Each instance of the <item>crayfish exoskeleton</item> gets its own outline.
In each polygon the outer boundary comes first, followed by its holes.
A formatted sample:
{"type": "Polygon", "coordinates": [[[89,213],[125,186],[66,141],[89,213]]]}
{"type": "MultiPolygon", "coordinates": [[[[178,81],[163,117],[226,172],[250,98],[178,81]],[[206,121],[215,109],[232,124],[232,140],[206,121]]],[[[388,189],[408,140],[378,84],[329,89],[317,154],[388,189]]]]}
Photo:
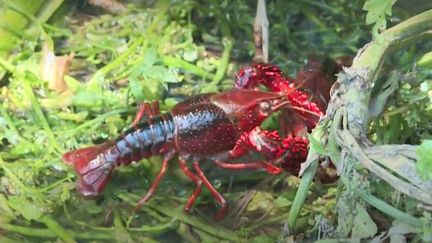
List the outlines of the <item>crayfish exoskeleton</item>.
{"type": "Polygon", "coordinates": [[[243,69],[237,76],[236,85],[237,90],[218,93],[203,94],[192,97],[177,104],[172,108],[171,112],[160,114],[156,105],[152,107],[148,104],[144,105],[134,121],[134,126],[127,130],[115,140],[97,146],[80,149],[63,154],[63,160],[67,163],[73,165],[78,175],[78,191],[87,196],[94,196],[99,194],[104,188],[113,170],[116,166],[129,164],[135,161],[155,155],[163,155],[163,162],[160,170],[148,192],[138,203],[136,209],[149,200],[156,190],[167,169],[169,160],[173,158],[175,154],[179,155],[178,164],[189,179],[195,183],[196,187],[185,206],[184,210],[189,212],[203,185],[208,189],[221,207],[215,216],[216,220],[223,218],[227,210],[227,203],[223,196],[215,189],[206,177],[200,167],[200,161],[206,159],[210,160],[217,166],[233,170],[256,169],[264,170],[271,174],[278,174],[283,171],[278,158],[285,156],[290,159],[299,160],[304,159],[307,153],[308,141],[303,137],[297,137],[289,136],[282,140],[276,132],[265,131],[260,128],[261,123],[274,112],[284,109],[304,119],[308,126],[314,126],[322,113],[316,104],[308,100],[308,96],[301,91],[295,89],[292,83],[282,77],[278,68],[270,65],[257,65],[253,67],[243,69]],[[229,160],[240,157],[250,151],[257,151],[263,153],[267,159],[262,161],[250,161],[239,163],[228,163],[229,160]],[[260,83],[268,87],[271,92],[249,89],[255,87],[260,83]],[[193,161],[193,171],[187,165],[188,159],[193,161]]]}

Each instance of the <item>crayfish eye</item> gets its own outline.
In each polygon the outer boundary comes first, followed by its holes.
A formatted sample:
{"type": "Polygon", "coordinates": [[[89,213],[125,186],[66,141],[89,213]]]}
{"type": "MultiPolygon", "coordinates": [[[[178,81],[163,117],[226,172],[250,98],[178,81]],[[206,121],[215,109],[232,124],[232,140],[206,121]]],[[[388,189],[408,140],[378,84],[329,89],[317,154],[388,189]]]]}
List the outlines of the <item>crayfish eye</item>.
{"type": "Polygon", "coordinates": [[[269,113],[271,110],[271,103],[267,101],[262,102],[260,104],[260,108],[263,113],[269,113]]]}

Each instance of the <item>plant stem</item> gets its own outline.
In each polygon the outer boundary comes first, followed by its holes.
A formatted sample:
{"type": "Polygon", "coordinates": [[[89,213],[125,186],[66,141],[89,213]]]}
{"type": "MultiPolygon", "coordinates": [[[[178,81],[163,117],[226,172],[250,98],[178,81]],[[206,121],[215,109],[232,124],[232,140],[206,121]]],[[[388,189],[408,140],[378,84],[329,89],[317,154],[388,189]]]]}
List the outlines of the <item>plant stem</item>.
{"type": "MultiPolygon", "coordinates": [[[[306,161],[303,165],[308,167],[304,171],[300,182],[299,187],[294,198],[293,203],[290,209],[287,220],[287,224],[290,231],[294,230],[297,219],[303,206],[305,200],[313,179],[314,179],[317,170],[318,164],[318,153],[311,147],[308,154],[306,161]]],[[[326,130],[327,125],[327,121],[323,121],[322,124],[317,125],[311,136],[313,136],[315,140],[321,142],[321,141],[326,130]]],[[[291,234],[294,232],[290,232],[291,234]]]]}
{"type": "MultiPolygon", "coordinates": [[[[300,182],[299,187],[297,191],[288,215],[288,220],[287,218],[288,226],[290,231],[293,231],[296,223],[296,221],[300,213],[300,211],[303,205],[308,192],[317,169],[318,164],[318,160],[316,158],[309,166],[304,172],[300,182]]],[[[309,151],[308,157],[313,155],[314,151],[309,151]]],[[[290,232],[291,234],[294,232],[290,232]]]]}
{"type": "Polygon", "coordinates": [[[229,62],[231,52],[234,44],[232,39],[228,37],[224,37],[222,41],[224,46],[224,48],[221,59],[220,58],[220,63],[210,85],[217,86],[223,78],[226,72],[229,62]]]}
{"type": "MultiPolygon", "coordinates": [[[[366,131],[368,124],[370,98],[373,84],[381,70],[381,66],[389,50],[395,47],[399,47],[403,44],[411,43],[406,40],[417,40],[414,37],[421,35],[432,28],[432,9],[424,12],[406,20],[382,33],[372,42],[359,51],[350,68],[346,69],[338,75],[338,79],[334,87],[327,111],[326,118],[320,121],[318,126],[330,120],[329,130],[324,135],[327,139],[328,144],[327,149],[330,153],[331,158],[338,168],[339,173],[342,165],[337,163],[344,157],[357,160],[363,162],[367,157],[362,151],[363,144],[367,144],[366,131]],[[347,145],[348,141],[347,137],[355,142],[347,145]],[[352,149],[351,144],[357,144],[356,148],[352,149]],[[343,130],[346,136],[339,136],[343,130]]],[[[421,227],[422,223],[419,219],[399,210],[370,194],[355,188],[351,190],[368,203],[386,214],[415,226],[421,227]]],[[[380,165],[376,165],[370,159],[367,163],[375,165],[368,167],[370,171],[376,173],[380,165]]],[[[385,171],[386,172],[378,175],[381,179],[387,179],[392,173],[385,171]]],[[[346,186],[350,183],[342,174],[342,181],[346,186]]],[[[289,218],[288,222],[291,229],[294,218],[289,218]]],[[[407,185],[403,184],[404,189],[411,188],[407,185]]],[[[315,152],[310,149],[309,154],[315,152]]],[[[412,190],[405,190],[406,194],[412,190]]]]}
{"type": "MultiPolygon", "coordinates": [[[[0,226],[1,229],[11,232],[20,234],[26,236],[31,237],[52,238],[56,238],[59,236],[50,229],[44,228],[28,227],[20,226],[4,223],[3,222],[0,226]]],[[[85,232],[79,232],[81,233],[70,232],[72,238],[82,239],[89,240],[112,240],[114,236],[110,233],[105,233],[94,231],[89,231],[85,232]]]]}
{"type": "Polygon", "coordinates": [[[97,82],[106,75],[112,70],[116,68],[122,64],[125,63],[128,58],[138,47],[142,45],[145,39],[144,35],[134,41],[125,52],[121,54],[118,58],[109,63],[97,71],[94,75],[90,80],[88,84],[89,85],[94,84],[92,83],[97,82]]]}
{"type": "Polygon", "coordinates": [[[114,213],[114,220],[113,225],[114,223],[114,228],[116,228],[116,233],[122,235],[122,239],[123,239],[128,242],[132,242],[132,239],[129,233],[126,229],[124,225],[118,210],[114,210],[113,215],[114,213]]]}
{"type": "Polygon", "coordinates": [[[8,168],[8,164],[3,161],[1,157],[0,158],[0,168],[3,169],[4,172],[7,177],[18,187],[23,191],[31,194],[37,199],[42,201],[42,195],[34,188],[30,187],[30,188],[26,186],[14,172],[8,168]]]}
{"type": "Polygon", "coordinates": [[[64,228],[51,218],[47,216],[43,216],[39,221],[43,223],[56,235],[61,239],[66,242],[75,242],[75,240],[73,238],[73,233],[64,229],[64,228]]]}
{"type": "Polygon", "coordinates": [[[277,216],[275,216],[269,219],[262,221],[259,222],[249,227],[249,229],[253,230],[261,228],[262,226],[271,224],[276,223],[280,223],[278,222],[282,221],[287,218],[288,215],[289,217],[289,213],[287,213],[277,216]]]}
{"type": "Polygon", "coordinates": [[[195,65],[181,59],[170,56],[161,56],[161,58],[165,65],[182,69],[193,74],[203,78],[212,79],[216,76],[215,75],[195,65]]]}
{"type": "Polygon", "coordinates": [[[50,18],[57,10],[63,3],[66,0],[50,0],[52,1],[45,2],[42,9],[38,12],[38,14],[37,19],[38,19],[40,23],[44,23],[48,21],[50,18]]]}
{"type": "Polygon", "coordinates": [[[93,83],[98,82],[105,77],[108,73],[122,64],[125,63],[129,56],[139,48],[137,47],[143,46],[144,42],[148,36],[152,35],[154,30],[165,16],[166,11],[170,8],[168,3],[162,1],[159,5],[159,13],[151,24],[148,28],[145,34],[134,41],[124,53],[122,53],[119,57],[98,70],[90,80],[88,84],[89,86],[93,83]]]}
{"type": "Polygon", "coordinates": [[[46,132],[52,146],[59,151],[63,151],[61,147],[58,143],[43,113],[40,105],[34,94],[33,90],[30,84],[30,81],[35,78],[25,73],[23,74],[17,73],[15,67],[6,60],[0,57],[0,66],[2,66],[10,72],[14,74],[17,79],[23,79],[22,85],[24,90],[24,93],[30,101],[37,118],[46,132]]]}
{"type": "Polygon", "coordinates": [[[372,195],[368,193],[364,192],[360,190],[354,189],[354,192],[358,195],[365,201],[377,209],[385,213],[390,216],[395,218],[401,221],[417,227],[422,227],[423,224],[421,220],[397,209],[387,203],[372,195]]]}
{"type": "Polygon", "coordinates": [[[165,207],[161,205],[148,205],[151,207],[155,209],[161,213],[165,214],[171,217],[179,219],[181,221],[191,225],[204,231],[223,239],[225,239],[233,241],[238,241],[238,238],[236,234],[232,231],[213,224],[213,226],[203,223],[198,220],[184,214],[183,209],[182,207],[179,208],[175,210],[169,207],[165,207]]]}
{"type": "Polygon", "coordinates": [[[396,45],[400,42],[415,35],[417,35],[429,30],[432,28],[432,10],[429,10],[410,18],[391,28],[383,32],[380,36],[382,38],[378,38],[367,46],[359,56],[354,59],[352,67],[357,68],[366,68],[370,71],[371,83],[376,76],[378,71],[381,64],[384,59],[384,55],[389,48],[396,45]]]}
{"type": "Polygon", "coordinates": [[[35,111],[37,119],[39,120],[46,133],[50,141],[51,146],[52,146],[58,151],[62,151],[63,149],[62,148],[57,141],[43,113],[40,105],[34,94],[33,90],[30,84],[29,85],[29,80],[24,80],[22,83],[24,90],[24,92],[28,99],[31,101],[34,112],[35,111]]]}
{"type": "Polygon", "coordinates": [[[66,131],[66,133],[68,133],[72,135],[74,135],[82,130],[83,130],[94,125],[102,122],[108,117],[115,115],[124,113],[128,111],[128,109],[117,109],[98,116],[94,119],[86,122],[75,128],[71,130],[66,131]]]}
{"type": "Polygon", "coordinates": [[[20,135],[18,130],[13,122],[11,118],[5,109],[1,106],[0,107],[0,113],[1,115],[4,119],[7,125],[12,132],[21,140],[25,142],[29,142],[25,139],[20,135]]]}
{"type": "Polygon", "coordinates": [[[21,0],[11,1],[1,0],[2,6],[2,10],[0,14],[0,57],[4,57],[14,48],[16,43],[17,37],[15,33],[22,34],[29,21],[28,20],[28,16],[32,16],[38,12],[44,2],[43,0],[32,0],[34,1],[21,0]],[[25,10],[25,16],[21,10],[25,10]]]}
{"type": "Polygon", "coordinates": [[[4,67],[8,72],[13,73],[15,71],[15,67],[11,64],[5,59],[0,56],[0,66],[4,67]]]}
{"type": "Polygon", "coordinates": [[[176,228],[178,225],[178,220],[174,218],[174,219],[164,224],[156,225],[155,226],[143,225],[140,227],[128,228],[129,231],[144,232],[152,234],[160,234],[169,230],[172,229],[176,228]]]}
{"type": "MultiPolygon", "coordinates": [[[[166,215],[172,218],[175,218],[182,222],[186,223],[218,237],[224,239],[230,240],[231,241],[238,242],[239,238],[237,236],[234,232],[230,230],[213,224],[213,226],[204,223],[192,217],[185,215],[182,208],[173,209],[170,207],[165,206],[160,204],[156,205],[149,202],[146,206],[156,210],[161,213],[166,215]]],[[[137,200],[141,199],[137,196],[132,194],[122,194],[118,196],[128,202],[132,204],[136,203],[136,199],[137,200]]]]}

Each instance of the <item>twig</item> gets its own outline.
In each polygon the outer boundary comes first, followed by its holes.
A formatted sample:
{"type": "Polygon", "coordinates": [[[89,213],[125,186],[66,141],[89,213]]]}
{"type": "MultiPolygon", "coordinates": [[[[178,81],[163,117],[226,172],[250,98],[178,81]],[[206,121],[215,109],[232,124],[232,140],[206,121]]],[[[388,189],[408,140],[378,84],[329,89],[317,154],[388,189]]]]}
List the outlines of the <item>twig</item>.
{"type": "Polygon", "coordinates": [[[256,63],[268,63],[269,35],[269,23],[267,18],[266,5],[265,0],[258,0],[257,9],[256,15],[254,23],[254,34],[255,54],[252,60],[256,63]]]}

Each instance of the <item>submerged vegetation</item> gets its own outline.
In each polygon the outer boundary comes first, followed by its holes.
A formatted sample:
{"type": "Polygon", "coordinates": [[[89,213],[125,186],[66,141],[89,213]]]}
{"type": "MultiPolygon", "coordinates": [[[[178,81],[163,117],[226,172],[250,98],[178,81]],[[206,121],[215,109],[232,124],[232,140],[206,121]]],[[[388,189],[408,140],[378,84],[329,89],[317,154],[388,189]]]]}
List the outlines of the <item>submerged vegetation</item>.
{"type": "MultiPolygon", "coordinates": [[[[348,1],[344,0],[322,1],[268,1],[270,63],[280,66],[286,74],[293,77],[311,55],[332,58],[357,56],[352,67],[341,72],[333,89],[327,117],[321,121],[310,137],[311,150],[301,179],[287,173],[273,177],[263,172],[228,172],[214,167],[209,163],[201,163],[211,181],[230,203],[230,213],[222,222],[215,222],[209,215],[216,211],[216,204],[208,191],[204,190],[191,214],[183,214],[183,206],[193,186],[173,163],[158,192],[138,213],[133,213],[132,208],[149,187],[161,164],[161,158],[153,157],[118,169],[102,195],[94,199],[84,199],[75,191],[75,172],[61,161],[61,154],[70,150],[104,142],[115,137],[131,125],[138,103],[159,100],[162,111],[169,111],[174,104],[190,95],[232,89],[234,75],[243,64],[251,63],[254,52],[253,27],[256,5],[255,1],[157,1],[148,5],[133,1],[101,7],[91,5],[92,1],[13,1],[0,0],[0,141],[0,242],[33,241],[79,241],[148,242],[181,240],[186,242],[243,241],[267,242],[296,240],[349,239],[357,242],[362,239],[432,241],[432,124],[432,54],[431,49],[432,13],[428,1],[419,1],[421,9],[410,8],[392,0],[348,1]],[[316,169],[319,155],[324,163],[334,163],[340,179],[329,184],[321,183],[316,169]]],[[[266,125],[275,127],[275,122],[271,119],[266,125]]]]}

